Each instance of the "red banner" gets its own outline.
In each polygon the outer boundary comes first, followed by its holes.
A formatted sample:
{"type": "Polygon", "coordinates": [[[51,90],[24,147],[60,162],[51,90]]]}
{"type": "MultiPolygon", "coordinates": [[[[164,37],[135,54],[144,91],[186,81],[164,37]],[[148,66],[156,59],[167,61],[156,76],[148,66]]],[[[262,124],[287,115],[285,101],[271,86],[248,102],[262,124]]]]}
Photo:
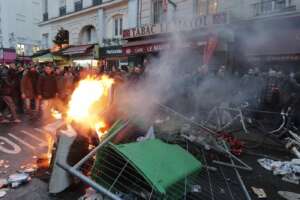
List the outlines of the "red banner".
{"type": "Polygon", "coordinates": [[[208,38],[207,43],[204,49],[203,59],[203,63],[204,65],[208,65],[214,52],[217,47],[218,43],[218,39],[216,35],[210,35],[208,38]]]}

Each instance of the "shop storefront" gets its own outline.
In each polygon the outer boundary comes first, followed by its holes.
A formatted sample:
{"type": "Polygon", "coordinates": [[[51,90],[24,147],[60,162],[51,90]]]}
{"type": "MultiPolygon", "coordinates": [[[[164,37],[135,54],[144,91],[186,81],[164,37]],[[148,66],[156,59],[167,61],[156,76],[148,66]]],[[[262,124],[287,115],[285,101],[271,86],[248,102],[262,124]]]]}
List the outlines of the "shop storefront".
{"type": "Polygon", "coordinates": [[[58,66],[63,63],[64,63],[68,62],[62,57],[57,55],[53,55],[53,54],[49,52],[49,53],[42,55],[34,57],[32,59],[33,62],[39,64],[43,64],[52,63],[58,66]]]}
{"type": "Polygon", "coordinates": [[[204,64],[215,65],[223,65],[227,63],[227,54],[229,47],[229,43],[233,42],[233,33],[230,28],[223,26],[229,22],[226,14],[219,14],[217,15],[201,16],[193,18],[189,20],[179,20],[166,24],[151,24],[136,28],[125,30],[123,32],[123,39],[128,40],[123,46],[123,55],[128,56],[128,60],[129,66],[136,66],[143,65],[145,61],[155,57],[159,57],[162,52],[171,50],[178,47],[183,49],[182,53],[185,53],[184,48],[193,49],[189,52],[195,53],[196,65],[200,66],[204,64]],[[178,43],[178,36],[175,40],[171,35],[173,33],[177,33],[180,39],[178,43]],[[207,59],[208,57],[213,59],[207,59]]]}
{"type": "Polygon", "coordinates": [[[70,65],[78,67],[82,67],[89,68],[91,67],[94,68],[99,66],[99,46],[97,45],[92,44],[90,45],[86,45],[70,46],[70,47],[63,50],[60,54],[64,57],[65,57],[69,58],[70,64],[70,65]]]}
{"type": "Polygon", "coordinates": [[[266,71],[271,68],[277,70],[289,72],[292,71],[299,71],[300,59],[300,17],[294,16],[290,17],[282,17],[278,18],[274,17],[270,19],[260,20],[254,20],[239,26],[237,29],[237,49],[241,54],[241,62],[246,68],[253,67],[259,67],[262,71],[266,71]]]}
{"type": "Polygon", "coordinates": [[[1,48],[0,51],[0,63],[2,64],[6,64],[15,63],[17,57],[15,49],[13,49],[1,48]]]}
{"type": "Polygon", "coordinates": [[[17,55],[16,59],[16,63],[19,64],[31,64],[32,62],[32,57],[30,56],[23,56],[17,55]]]}
{"type": "Polygon", "coordinates": [[[109,71],[114,67],[121,69],[123,65],[124,66],[127,66],[128,64],[128,57],[123,55],[122,48],[122,46],[118,45],[120,46],[114,46],[104,47],[100,48],[100,58],[102,61],[103,66],[105,70],[109,71]]]}

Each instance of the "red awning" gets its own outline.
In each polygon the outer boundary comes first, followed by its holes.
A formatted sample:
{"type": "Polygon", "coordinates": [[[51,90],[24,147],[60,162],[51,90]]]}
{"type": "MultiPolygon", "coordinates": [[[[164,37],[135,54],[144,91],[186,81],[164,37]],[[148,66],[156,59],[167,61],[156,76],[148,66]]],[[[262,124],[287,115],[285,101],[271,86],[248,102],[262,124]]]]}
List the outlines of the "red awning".
{"type": "MultiPolygon", "coordinates": [[[[177,44],[174,44],[174,41],[165,39],[163,38],[157,38],[155,39],[143,40],[139,41],[129,42],[127,44],[123,45],[123,54],[127,56],[130,55],[146,53],[162,51],[171,49],[177,44]]],[[[180,48],[186,48],[197,47],[205,45],[205,42],[198,42],[198,43],[194,41],[184,41],[180,43],[180,48]]]]}
{"type": "Polygon", "coordinates": [[[11,63],[15,62],[16,58],[16,52],[13,50],[8,50],[4,49],[3,51],[2,49],[2,52],[0,56],[0,62],[3,63],[11,63]]]}
{"type": "Polygon", "coordinates": [[[129,42],[123,45],[123,47],[141,46],[143,45],[154,44],[165,43],[168,41],[165,39],[161,38],[157,38],[155,39],[141,40],[139,41],[129,42]]]}
{"type": "Polygon", "coordinates": [[[80,45],[78,46],[72,46],[62,51],[62,55],[72,55],[85,54],[90,52],[88,51],[92,48],[93,48],[94,45],[80,45]]]}

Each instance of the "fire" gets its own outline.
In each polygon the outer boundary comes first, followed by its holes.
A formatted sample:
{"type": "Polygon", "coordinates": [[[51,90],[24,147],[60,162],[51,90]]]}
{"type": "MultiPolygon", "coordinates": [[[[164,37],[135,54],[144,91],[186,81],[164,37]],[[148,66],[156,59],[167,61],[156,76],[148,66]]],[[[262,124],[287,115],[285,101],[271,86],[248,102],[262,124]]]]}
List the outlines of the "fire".
{"type": "Polygon", "coordinates": [[[52,158],[52,151],[54,144],[54,139],[51,135],[47,135],[48,150],[46,156],[48,159],[48,164],[49,166],[52,158]]]}
{"type": "Polygon", "coordinates": [[[97,133],[99,139],[101,139],[103,135],[104,135],[106,134],[107,126],[104,121],[101,121],[95,124],[95,129],[97,133]]]}
{"type": "Polygon", "coordinates": [[[37,168],[41,169],[45,169],[49,168],[51,163],[52,157],[52,152],[54,145],[54,141],[55,143],[53,136],[49,134],[46,135],[47,141],[47,152],[43,153],[39,156],[37,158],[37,168]]]}
{"type": "Polygon", "coordinates": [[[113,80],[106,76],[102,76],[100,79],[95,77],[88,77],[85,79],[80,81],[79,84],[71,96],[67,113],[68,121],[74,121],[83,125],[87,125],[98,133],[98,135],[102,135],[103,131],[106,126],[102,118],[101,113],[104,109],[105,110],[109,95],[109,92],[114,82],[113,80]]]}
{"type": "Polygon", "coordinates": [[[51,110],[51,114],[54,118],[58,120],[61,119],[62,119],[62,114],[58,111],[52,108],[51,110]]]}

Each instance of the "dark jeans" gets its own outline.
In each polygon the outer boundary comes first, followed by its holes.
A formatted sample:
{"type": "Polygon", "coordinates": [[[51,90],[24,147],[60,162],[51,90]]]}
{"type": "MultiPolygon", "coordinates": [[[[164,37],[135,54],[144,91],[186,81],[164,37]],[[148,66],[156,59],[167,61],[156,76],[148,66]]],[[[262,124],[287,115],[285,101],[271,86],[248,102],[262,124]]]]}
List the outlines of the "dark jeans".
{"type": "Polygon", "coordinates": [[[17,115],[16,110],[16,106],[14,102],[12,97],[10,96],[3,96],[2,98],[3,100],[6,104],[12,116],[13,121],[14,120],[18,118],[17,115]]]}

